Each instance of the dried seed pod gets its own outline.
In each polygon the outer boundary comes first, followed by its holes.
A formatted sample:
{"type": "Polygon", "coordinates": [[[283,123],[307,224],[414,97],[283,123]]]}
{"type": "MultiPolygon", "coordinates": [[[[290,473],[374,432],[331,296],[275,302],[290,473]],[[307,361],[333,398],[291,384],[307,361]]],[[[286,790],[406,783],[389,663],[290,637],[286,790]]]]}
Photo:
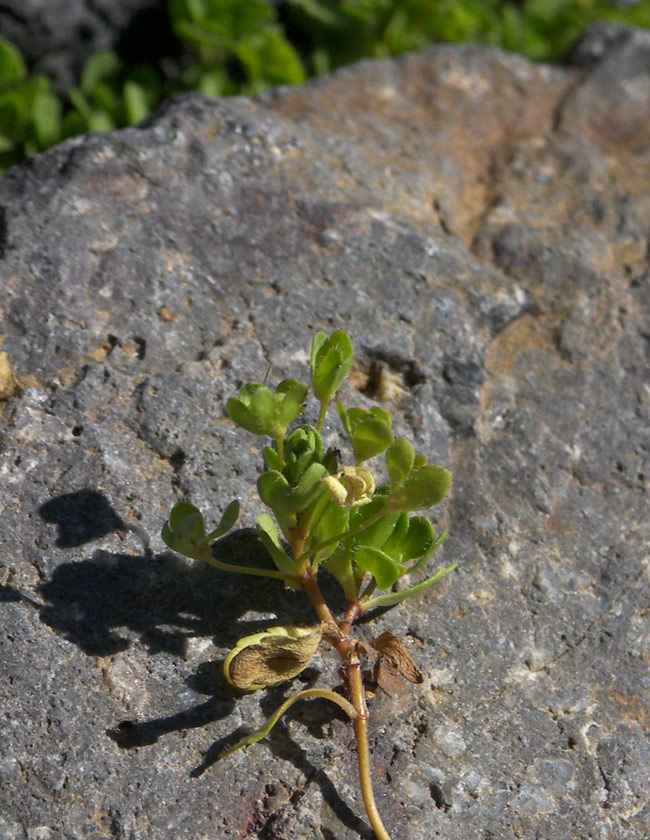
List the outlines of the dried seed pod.
{"type": "Polygon", "coordinates": [[[322,634],[322,625],[311,627],[283,626],[272,627],[263,632],[245,637],[239,640],[224,662],[224,673],[229,683],[240,690],[253,691],[278,684],[291,679],[307,667],[319,646],[322,634]]]}
{"type": "Polygon", "coordinates": [[[376,666],[375,677],[377,684],[389,695],[395,694],[399,687],[398,675],[415,684],[422,683],[424,679],[423,675],[406,648],[390,631],[386,631],[371,643],[373,648],[378,652],[379,656],[376,666]]]}

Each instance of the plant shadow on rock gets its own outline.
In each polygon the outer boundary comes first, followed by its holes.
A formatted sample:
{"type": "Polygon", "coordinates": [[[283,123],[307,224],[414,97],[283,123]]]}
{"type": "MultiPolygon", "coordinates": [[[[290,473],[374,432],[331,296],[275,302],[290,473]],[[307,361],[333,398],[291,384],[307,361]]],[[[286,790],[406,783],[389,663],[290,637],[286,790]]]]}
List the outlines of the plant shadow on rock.
{"type": "MultiPolygon", "coordinates": [[[[137,633],[152,654],[163,652],[184,656],[187,640],[194,636],[212,636],[218,645],[230,646],[242,631],[253,632],[269,621],[240,621],[242,615],[250,610],[275,613],[279,622],[299,619],[312,624],[314,619],[307,600],[282,590],[282,585],[243,576],[237,578],[199,563],[189,563],[170,553],[133,555],[96,550],[89,559],[59,564],[49,579],[40,585],[38,590],[44,601],[40,608],[42,620],[89,655],[104,656],[129,648],[128,632],[137,633]]],[[[59,547],[75,547],[125,527],[104,496],[96,491],[80,491],[53,499],[41,506],[40,512],[45,521],[57,523],[60,530],[56,543],[59,547]]],[[[264,562],[260,557],[260,545],[250,529],[239,529],[224,539],[218,548],[229,560],[242,565],[264,562]]]]}
{"type": "MultiPolygon", "coordinates": [[[[241,636],[261,630],[277,622],[271,619],[247,621],[241,618],[248,610],[275,614],[278,622],[313,624],[316,619],[308,600],[301,594],[283,589],[282,584],[247,576],[232,576],[198,562],[190,563],[167,551],[157,555],[147,552],[133,555],[96,550],[88,560],[59,563],[48,580],[38,586],[41,603],[10,587],[2,587],[2,601],[23,601],[38,609],[42,621],[90,656],[108,656],[129,648],[129,636],[136,633],[152,655],[163,653],[185,657],[187,641],[193,637],[211,636],[217,645],[229,647],[241,636]]],[[[217,662],[203,662],[186,682],[191,689],[209,696],[205,702],[169,716],[142,721],[124,721],[106,733],[124,750],[152,744],[167,733],[203,726],[228,716],[236,703],[217,662]]],[[[72,548],[127,529],[103,494],[87,489],[53,498],[38,508],[43,519],[58,526],[57,547],[72,548]]],[[[258,566],[266,562],[265,552],[251,528],[236,530],[220,541],[217,553],[230,562],[258,566]]],[[[236,732],[214,744],[192,776],[198,776],[212,765],[224,748],[237,741],[242,733],[236,732]]],[[[324,775],[308,764],[300,748],[291,742],[291,748],[283,748],[283,753],[300,754],[300,767],[308,777],[324,775]]],[[[323,792],[339,813],[346,808],[326,776],[322,778],[323,792]]],[[[337,713],[322,703],[327,722],[337,713]]]]}
{"type": "Polygon", "coordinates": [[[186,684],[195,691],[210,695],[206,701],[195,706],[167,716],[143,721],[124,720],[105,733],[122,749],[131,749],[154,744],[164,735],[177,731],[203,727],[218,720],[228,717],[234,709],[235,699],[228,696],[225,681],[216,662],[206,662],[198,666],[197,673],[186,680],[186,684]]]}
{"type": "Polygon", "coordinates": [[[84,489],[55,497],[39,507],[39,514],[45,522],[56,524],[59,530],[55,545],[60,548],[69,548],[76,547],[103,537],[115,531],[125,531],[126,527],[103,494],[95,490],[84,489]]]}

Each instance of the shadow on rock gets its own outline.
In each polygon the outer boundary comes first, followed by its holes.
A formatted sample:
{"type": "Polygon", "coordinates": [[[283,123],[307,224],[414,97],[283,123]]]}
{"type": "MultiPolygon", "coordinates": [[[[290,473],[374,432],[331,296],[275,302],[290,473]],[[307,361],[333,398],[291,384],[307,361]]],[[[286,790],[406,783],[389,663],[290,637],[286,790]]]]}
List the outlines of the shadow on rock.
{"type": "Polygon", "coordinates": [[[235,699],[227,696],[229,692],[220,667],[215,662],[207,662],[198,667],[196,674],[190,676],[186,681],[189,687],[201,693],[210,695],[208,700],[191,708],[168,716],[140,722],[129,720],[122,721],[114,729],[108,730],[106,734],[122,749],[128,749],[155,744],[161,736],[172,732],[202,727],[229,716],[235,705],[235,699]]]}
{"type": "Polygon", "coordinates": [[[59,532],[55,545],[60,548],[72,548],[94,541],[116,531],[126,531],[126,527],[103,494],[93,489],[84,489],[56,497],[41,505],[38,512],[43,520],[57,525],[59,532]]]}
{"type": "MultiPolygon", "coordinates": [[[[185,655],[187,639],[194,636],[212,636],[217,644],[230,647],[239,637],[272,624],[273,620],[248,621],[240,619],[249,611],[275,614],[279,623],[314,623],[314,614],[305,595],[284,589],[280,582],[251,576],[225,573],[201,563],[189,561],[171,553],[153,555],[145,550],[142,554],[113,553],[98,549],[87,560],[60,563],[46,581],[38,586],[41,605],[16,591],[7,592],[4,600],[25,601],[38,608],[43,622],[90,655],[105,656],[126,649],[133,633],[137,633],[152,654],[165,652],[178,656],[185,655]]],[[[59,527],[58,547],[71,547],[105,536],[109,531],[126,529],[106,498],[96,491],[82,490],[50,500],[39,508],[43,518],[59,527]]],[[[240,566],[272,564],[251,529],[240,529],[219,540],[214,554],[240,566]]]]}
{"type": "MultiPolygon", "coordinates": [[[[276,724],[264,741],[250,748],[260,750],[262,756],[264,749],[270,749],[276,757],[289,761],[306,777],[306,784],[314,783],[318,785],[323,798],[341,822],[364,840],[372,840],[374,834],[368,826],[341,797],[325,771],[316,767],[309,761],[307,752],[295,743],[287,726],[288,720],[296,720],[307,727],[312,736],[321,739],[329,737],[327,731],[334,720],[349,721],[340,709],[327,701],[315,698],[292,707],[276,724]]],[[[244,726],[213,743],[205,754],[202,763],[192,771],[191,776],[195,778],[201,776],[217,762],[222,754],[251,732],[251,728],[244,726]]],[[[267,717],[275,711],[292,691],[285,686],[267,692],[261,702],[261,707],[267,717]]],[[[341,752],[351,753],[347,744],[341,752]]],[[[266,827],[272,834],[272,824],[268,823],[266,827]]],[[[353,740],[353,732],[350,727],[349,740],[353,740]]],[[[310,673],[313,678],[317,678],[317,673],[310,673]]],[[[277,818],[282,820],[282,814],[278,813],[277,818]]],[[[302,678],[309,674],[305,671],[302,678]]],[[[300,690],[294,685],[293,690],[300,690]]]]}

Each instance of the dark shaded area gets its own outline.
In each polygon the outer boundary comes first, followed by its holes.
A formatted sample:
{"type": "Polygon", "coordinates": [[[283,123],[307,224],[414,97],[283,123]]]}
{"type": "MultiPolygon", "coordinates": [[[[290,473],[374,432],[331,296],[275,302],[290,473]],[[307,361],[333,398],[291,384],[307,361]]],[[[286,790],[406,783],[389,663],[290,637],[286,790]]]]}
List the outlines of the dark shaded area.
{"type": "Polygon", "coordinates": [[[135,12],[128,24],[119,34],[114,45],[114,50],[128,66],[137,66],[143,64],[152,64],[160,67],[165,63],[178,61],[182,53],[181,43],[173,33],[167,2],[155,2],[135,12]]]}
{"type": "MultiPolygon", "coordinates": [[[[152,654],[164,652],[183,657],[188,637],[213,635],[217,643],[228,646],[242,636],[266,628],[270,621],[239,621],[249,609],[276,613],[279,623],[314,623],[313,610],[305,596],[282,587],[281,583],[257,577],[224,573],[200,563],[194,563],[169,552],[155,556],[116,554],[99,550],[90,559],[59,564],[50,577],[37,588],[44,603],[38,604],[11,587],[3,587],[3,600],[26,600],[38,607],[42,621],[90,655],[105,656],[126,649],[129,644],[126,631],[137,632],[152,654]]],[[[45,521],[56,524],[60,530],[55,544],[61,548],[73,548],[126,527],[103,494],[89,489],[54,498],[40,506],[39,511],[45,521]]],[[[214,544],[215,555],[242,566],[272,564],[252,530],[239,528],[214,544]]],[[[332,579],[328,585],[337,587],[332,579]]]]}
{"type": "Polygon", "coordinates": [[[70,548],[77,547],[105,536],[114,531],[125,531],[126,527],[120,518],[114,511],[104,495],[97,491],[89,489],[84,489],[57,497],[41,505],[39,512],[44,521],[57,525],[59,532],[55,545],[60,548],[70,548]]]}
{"type": "Polygon", "coordinates": [[[6,210],[4,206],[0,206],[0,260],[5,257],[8,245],[8,224],[6,210]]]}
{"type": "Polygon", "coordinates": [[[227,717],[233,710],[235,703],[234,699],[224,700],[219,697],[213,697],[203,703],[191,708],[166,717],[157,718],[142,722],[127,720],[122,721],[113,729],[107,730],[106,734],[122,749],[130,749],[154,744],[164,735],[177,731],[202,727],[227,717]]]}

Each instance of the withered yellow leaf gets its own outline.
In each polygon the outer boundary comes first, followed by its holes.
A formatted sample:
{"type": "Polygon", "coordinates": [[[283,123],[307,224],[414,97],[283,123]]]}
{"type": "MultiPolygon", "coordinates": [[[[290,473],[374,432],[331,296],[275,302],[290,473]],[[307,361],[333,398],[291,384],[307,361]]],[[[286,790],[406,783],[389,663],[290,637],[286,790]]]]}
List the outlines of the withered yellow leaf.
{"type": "Polygon", "coordinates": [[[224,672],[227,680],[235,687],[241,690],[252,691],[276,685],[293,678],[307,667],[319,646],[322,634],[322,625],[311,627],[281,626],[270,628],[263,632],[242,638],[228,655],[224,663],[224,672]]]}

